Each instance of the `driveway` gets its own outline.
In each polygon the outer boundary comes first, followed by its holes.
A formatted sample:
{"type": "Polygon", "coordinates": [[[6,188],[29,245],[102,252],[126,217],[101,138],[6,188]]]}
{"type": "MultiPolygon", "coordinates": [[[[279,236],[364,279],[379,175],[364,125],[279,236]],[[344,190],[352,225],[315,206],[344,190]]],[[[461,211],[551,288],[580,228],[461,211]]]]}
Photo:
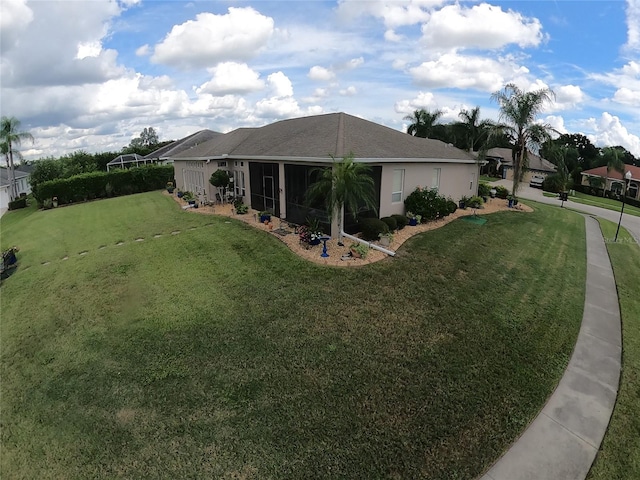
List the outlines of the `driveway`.
{"type": "MultiPolygon", "coordinates": [[[[594,206],[586,205],[569,200],[565,203],[565,207],[605,219],[613,222],[617,224],[620,218],[620,213],[610,210],[594,206]]],[[[528,199],[547,204],[561,206],[561,201],[556,198],[549,197],[545,197],[541,189],[530,188],[528,184],[521,183],[518,190],[518,196],[524,199],[528,199]]],[[[622,225],[634,238],[639,245],[640,243],[640,217],[626,214],[623,214],[622,225]]],[[[511,190],[512,186],[512,181],[508,180],[500,180],[492,183],[494,185],[501,185],[511,190]]],[[[605,239],[605,241],[613,241],[613,239],[605,239]]]]}

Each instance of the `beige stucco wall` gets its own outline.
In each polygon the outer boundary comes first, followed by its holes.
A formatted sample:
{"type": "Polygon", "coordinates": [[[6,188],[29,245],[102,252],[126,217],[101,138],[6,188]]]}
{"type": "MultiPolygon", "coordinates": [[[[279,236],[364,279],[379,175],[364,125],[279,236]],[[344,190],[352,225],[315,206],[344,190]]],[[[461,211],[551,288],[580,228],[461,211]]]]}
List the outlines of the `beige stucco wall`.
{"type": "Polygon", "coordinates": [[[479,170],[478,164],[422,163],[399,163],[382,165],[380,212],[380,218],[394,214],[405,214],[404,199],[417,187],[426,187],[431,188],[435,187],[434,170],[440,168],[440,177],[438,189],[439,193],[447,197],[451,197],[456,202],[463,196],[472,196],[477,194],[479,170]],[[404,182],[401,201],[393,203],[392,201],[394,170],[404,170],[404,182]]]}

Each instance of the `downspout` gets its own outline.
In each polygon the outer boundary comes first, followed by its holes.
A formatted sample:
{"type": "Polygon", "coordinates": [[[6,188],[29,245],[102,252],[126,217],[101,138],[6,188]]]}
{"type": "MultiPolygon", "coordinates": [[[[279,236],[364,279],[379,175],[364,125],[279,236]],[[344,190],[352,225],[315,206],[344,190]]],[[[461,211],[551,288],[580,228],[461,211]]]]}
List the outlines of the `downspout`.
{"type": "Polygon", "coordinates": [[[349,239],[366,245],[370,248],[380,251],[390,256],[395,256],[395,252],[391,250],[382,247],[376,244],[371,243],[363,240],[354,236],[348,234],[343,230],[339,233],[344,237],[349,239]]]}

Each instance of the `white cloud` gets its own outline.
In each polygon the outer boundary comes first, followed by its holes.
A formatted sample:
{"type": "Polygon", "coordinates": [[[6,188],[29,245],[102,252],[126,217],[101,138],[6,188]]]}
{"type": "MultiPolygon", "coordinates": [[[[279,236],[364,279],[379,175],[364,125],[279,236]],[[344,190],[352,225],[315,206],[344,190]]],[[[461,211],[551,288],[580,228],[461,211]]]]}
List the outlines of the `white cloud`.
{"type": "Polygon", "coordinates": [[[385,31],[384,37],[386,41],[395,43],[399,43],[405,41],[406,37],[402,35],[397,34],[394,30],[390,29],[389,29],[385,31]]]}
{"type": "Polygon", "coordinates": [[[316,88],[311,96],[302,98],[301,101],[305,103],[317,103],[326,98],[329,96],[329,90],[328,90],[324,88],[316,88]]]}
{"type": "Polygon", "coordinates": [[[420,91],[417,97],[411,100],[401,100],[395,103],[394,108],[395,112],[405,115],[411,114],[415,111],[423,108],[428,109],[437,109],[438,106],[433,93],[420,91]]]}
{"type": "Polygon", "coordinates": [[[83,59],[89,57],[98,57],[102,51],[102,47],[101,42],[97,41],[91,41],[89,42],[79,43],[77,47],[76,59],[83,59]]]}
{"type": "Polygon", "coordinates": [[[526,76],[529,72],[526,67],[516,65],[510,58],[500,58],[496,60],[489,58],[477,56],[465,56],[449,53],[441,56],[436,60],[425,62],[418,66],[409,69],[415,83],[421,86],[432,88],[445,88],[474,89],[489,92],[493,92],[500,89],[507,83],[526,76]]]}
{"type": "Polygon", "coordinates": [[[354,86],[350,86],[345,89],[341,89],[339,92],[340,95],[345,96],[353,96],[357,94],[358,92],[356,87],[354,86]]]}
{"type": "Polygon", "coordinates": [[[574,109],[585,100],[585,94],[579,86],[573,85],[565,85],[552,89],[556,95],[556,100],[550,104],[550,108],[555,111],[563,110],[574,109]]]}
{"type": "Polygon", "coordinates": [[[569,133],[566,128],[564,124],[564,118],[561,116],[549,115],[544,118],[544,123],[549,125],[561,134],[569,133]]]}
{"type": "Polygon", "coordinates": [[[623,87],[617,90],[614,95],[613,100],[618,103],[623,104],[629,105],[633,107],[640,107],[640,91],[634,91],[628,88],[623,87]]]}
{"type": "Polygon", "coordinates": [[[625,47],[630,50],[640,50],[640,0],[627,0],[626,16],[627,18],[627,42],[625,47]]]}
{"type": "Polygon", "coordinates": [[[311,67],[307,76],[312,80],[319,81],[329,81],[335,78],[335,74],[330,70],[326,68],[317,65],[312,67],[311,67]]]}
{"type": "Polygon", "coordinates": [[[370,16],[382,20],[387,28],[392,29],[408,25],[414,25],[426,21],[429,17],[429,10],[434,7],[445,3],[444,0],[377,0],[364,2],[360,0],[340,0],[337,9],[339,15],[346,20],[350,21],[362,16],[370,16]]]}
{"type": "Polygon", "coordinates": [[[619,69],[615,69],[611,72],[603,74],[591,74],[590,78],[594,79],[600,82],[617,87],[617,90],[614,95],[612,101],[626,105],[639,106],[640,90],[640,61],[630,61],[619,69]]]}
{"type": "Polygon", "coordinates": [[[209,93],[220,96],[231,94],[238,94],[247,93],[260,90],[265,86],[264,82],[259,78],[259,73],[255,72],[244,63],[224,62],[209,70],[213,75],[213,79],[201,86],[197,91],[199,93],[209,93]]]}
{"type": "Polygon", "coordinates": [[[150,48],[148,44],[144,44],[146,45],[143,45],[137,49],[136,48],[135,54],[138,56],[146,56],[150,54],[150,48]]]}
{"type": "Polygon", "coordinates": [[[543,41],[542,26],[539,20],[527,18],[519,13],[510,10],[506,12],[499,7],[483,3],[469,8],[464,7],[459,4],[445,6],[440,10],[432,13],[429,19],[422,25],[423,41],[432,48],[445,49],[475,48],[490,49],[495,49],[503,47],[509,44],[518,44],[521,48],[537,46],[543,41]]]}
{"type": "Polygon", "coordinates": [[[593,133],[586,136],[596,145],[601,146],[615,146],[620,145],[624,147],[636,157],[640,156],[640,137],[629,132],[622,124],[618,116],[612,115],[607,112],[603,112],[600,119],[591,118],[587,121],[587,125],[593,133]]]}
{"type": "Polygon", "coordinates": [[[209,67],[223,61],[246,60],[255,56],[257,52],[266,46],[274,31],[274,22],[272,18],[264,16],[251,7],[241,8],[230,7],[226,15],[217,15],[210,13],[201,13],[197,15],[195,20],[191,20],[179,25],[175,25],[162,42],[156,45],[154,53],[151,58],[152,62],[171,65],[175,67],[188,68],[209,67]]]}
{"type": "Polygon", "coordinates": [[[25,0],[3,0],[0,4],[0,53],[4,53],[13,47],[22,33],[33,19],[33,11],[27,5],[25,0]]]}
{"type": "Polygon", "coordinates": [[[293,88],[292,84],[290,80],[283,72],[279,71],[271,74],[267,77],[267,81],[269,85],[272,97],[278,97],[280,98],[293,96],[293,88]]]}

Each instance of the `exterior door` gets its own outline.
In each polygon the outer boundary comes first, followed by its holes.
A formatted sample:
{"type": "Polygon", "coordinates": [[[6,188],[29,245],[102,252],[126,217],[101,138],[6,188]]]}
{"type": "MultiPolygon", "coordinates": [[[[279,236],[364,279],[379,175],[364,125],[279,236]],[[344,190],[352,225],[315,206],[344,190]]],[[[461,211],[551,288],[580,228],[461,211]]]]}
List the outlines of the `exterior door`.
{"type": "Polygon", "coordinates": [[[274,178],[271,176],[263,176],[264,207],[264,210],[275,213],[275,193],[274,178]]]}

